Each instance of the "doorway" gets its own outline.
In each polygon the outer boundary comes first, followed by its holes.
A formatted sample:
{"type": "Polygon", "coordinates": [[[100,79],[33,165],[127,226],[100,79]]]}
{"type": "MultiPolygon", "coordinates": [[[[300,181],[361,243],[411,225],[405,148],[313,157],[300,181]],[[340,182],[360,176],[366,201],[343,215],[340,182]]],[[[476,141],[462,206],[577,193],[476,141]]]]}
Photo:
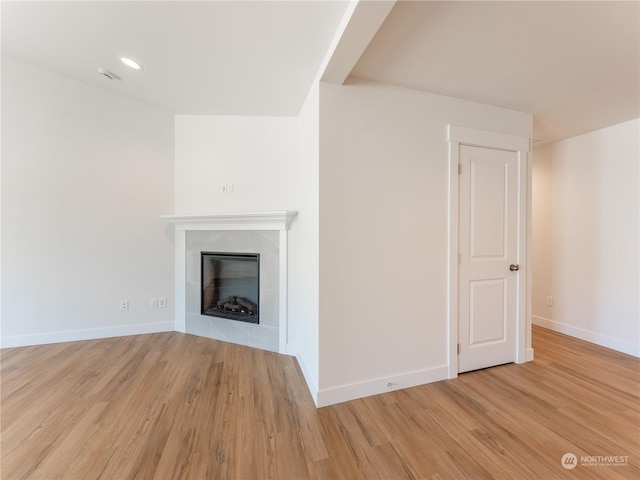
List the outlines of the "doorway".
{"type": "Polygon", "coordinates": [[[527,248],[530,222],[529,200],[530,188],[529,138],[452,126],[448,130],[450,171],[449,208],[449,378],[455,378],[458,373],[513,362],[523,363],[527,358],[527,344],[530,340],[529,302],[530,288],[530,273],[527,248]]]}

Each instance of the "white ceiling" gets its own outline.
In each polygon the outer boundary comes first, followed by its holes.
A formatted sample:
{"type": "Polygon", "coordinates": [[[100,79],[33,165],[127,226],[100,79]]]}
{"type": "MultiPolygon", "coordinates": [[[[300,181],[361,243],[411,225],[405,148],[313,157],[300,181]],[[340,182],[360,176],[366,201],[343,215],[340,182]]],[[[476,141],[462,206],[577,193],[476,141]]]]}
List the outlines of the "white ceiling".
{"type": "Polygon", "coordinates": [[[330,63],[327,72],[340,84],[347,75],[363,78],[534,113],[534,135],[550,140],[565,138],[640,116],[640,1],[615,2],[515,1],[506,2],[474,2],[388,1],[353,8],[346,1],[261,1],[2,1],[2,54],[176,113],[247,115],[296,115],[312,83],[346,11],[356,10],[336,52],[346,52],[341,60],[330,63]],[[145,66],[142,72],[131,71],[117,60],[122,55],[131,55],[145,66]],[[99,66],[115,72],[122,80],[112,82],[96,75],[99,66]]]}
{"type": "Polygon", "coordinates": [[[548,141],[566,138],[635,118],[640,117],[640,1],[616,2],[605,1],[585,2],[550,1],[470,2],[414,2],[398,1],[350,74],[354,76],[527,112],[534,114],[534,135],[548,141]]]}
{"type": "Polygon", "coordinates": [[[107,89],[179,114],[283,115],[297,115],[347,6],[346,2],[324,1],[304,2],[232,1],[2,1],[2,54],[51,70],[85,83],[107,89]],[[139,60],[145,68],[142,72],[131,71],[118,60],[124,54],[139,60]],[[121,77],[121,81],[110,81],[96,74],[99,67],[107,68],[121,77]]]}

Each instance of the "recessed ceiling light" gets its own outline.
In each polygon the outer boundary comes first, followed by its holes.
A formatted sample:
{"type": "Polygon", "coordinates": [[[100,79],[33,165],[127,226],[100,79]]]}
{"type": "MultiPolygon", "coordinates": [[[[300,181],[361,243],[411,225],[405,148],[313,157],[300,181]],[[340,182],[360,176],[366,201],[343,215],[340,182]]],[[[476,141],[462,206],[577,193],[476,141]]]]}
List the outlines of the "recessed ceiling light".
{"type": "Polygon", "coordinates": [[[141,65],[136,61],[130,58],[126,57],[121,57],[120,59],[124,64],[133,69],[137,70],[141,70],[143,69],[141,65]]]}

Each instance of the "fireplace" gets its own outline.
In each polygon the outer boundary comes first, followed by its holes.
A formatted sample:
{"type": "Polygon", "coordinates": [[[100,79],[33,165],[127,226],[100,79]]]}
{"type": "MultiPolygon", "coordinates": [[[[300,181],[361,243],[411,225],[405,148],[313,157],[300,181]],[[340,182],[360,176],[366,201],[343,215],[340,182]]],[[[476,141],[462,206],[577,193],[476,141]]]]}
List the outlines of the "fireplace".
{"type": "Polygon", "coordinates": [[[242,253],[208,252],[202,251],[201,256],[201,314],[205,315],[257,324],[259,323],[260,287],[260,253],[242,253]]]}
{"type": "Polygon", "coordinates": [[[287,314],[288,230],[297,213],[292,211],[276,211],[272,212],[257,212],[163,215],[175,228],[175,329],[181,332],[281,353],[287,353],[287,314]],[[201,252],[255,252],[260,254],[260,262],[259,319],[259,324],[230,320],[213,316],[202,315],[201,252]]]}

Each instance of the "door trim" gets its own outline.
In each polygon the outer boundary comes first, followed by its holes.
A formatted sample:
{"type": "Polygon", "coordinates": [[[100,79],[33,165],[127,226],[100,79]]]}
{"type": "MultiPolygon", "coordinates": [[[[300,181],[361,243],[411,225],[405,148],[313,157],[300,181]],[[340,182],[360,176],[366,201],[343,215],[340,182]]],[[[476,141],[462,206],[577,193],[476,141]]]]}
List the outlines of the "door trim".
{"type": "Polygon", "coordinates": [[[516,152],[518,156],[518,180],[519,184],[518,213],[518,260],[521,271],[517,294],[516,345],[516,362],[521,363],[533,359],[530,334],[531,328],[531,272],[530,266],[531,184],[531,163],[529,159],[531,148],[530,138],[458,126],[446,125],[446,141],[448,142],[449,180],[448,199],[448,284],[447,292],[448,356],[448,378],[456,378],[458,374],[458,357],[457,353],[458,333],[458,316],[459,283],[458,270],[459,236],[459,180],[458,176],[459,150],[461,145],[475,146],[516,152]]]}

